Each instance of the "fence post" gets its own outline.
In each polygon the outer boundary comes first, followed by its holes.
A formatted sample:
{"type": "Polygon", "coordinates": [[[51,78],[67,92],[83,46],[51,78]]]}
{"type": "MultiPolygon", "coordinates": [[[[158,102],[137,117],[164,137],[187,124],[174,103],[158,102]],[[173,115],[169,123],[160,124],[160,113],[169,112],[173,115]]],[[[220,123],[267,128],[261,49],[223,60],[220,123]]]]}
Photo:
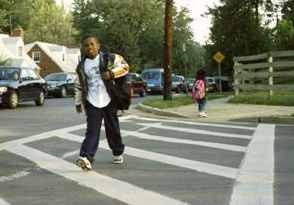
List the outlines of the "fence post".
{"type": "MultiPolygon", "coordinates": [[[[268,82],[269,86],[272,86],[274,84],[273,81],[273,66],[271,65],[269,67],[269,75],[268,82]]],[[[272,52],[269,52],[268,62],[270,62],[268,63],[272,64],[273,60],[272,52]]],[[[274,95],[273,89],[270,88],[269,95],[272,96],[274,95]]]]}
{"type": "Polygon", "coordinates": [[[234,60],[234,82],[235,96],[239,96],[240,92],[238,85],[239,85],[238,72],[236,68],[237,64],[238,66],[239,64],[237,60],[234,60]]]}

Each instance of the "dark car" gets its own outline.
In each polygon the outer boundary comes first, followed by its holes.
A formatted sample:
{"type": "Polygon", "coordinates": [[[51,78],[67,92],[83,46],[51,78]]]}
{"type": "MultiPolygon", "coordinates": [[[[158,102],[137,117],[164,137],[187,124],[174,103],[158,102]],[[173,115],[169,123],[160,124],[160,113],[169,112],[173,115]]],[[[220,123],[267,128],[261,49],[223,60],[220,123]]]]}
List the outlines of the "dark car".
{"type": "Polygon", "coordinates": [[[46,80],[42,79],[36,70],[32,68],[18,67],[14,67],[0,66],[0,105],[8,105],[12,109],[16,108],[20,102],[29,101],[35,101],[36,106],[40,106],[44,104],[44,98],[46,91],[46,80]]]}
{"type": "Polygon", "coordinates": [[[131,83],[131,87],[133,91],[134,94],[138,94],[142,97],[144,97],[146,92],[147,84],[141,77],[140,74],[136,73],[128,73],[126,77],[129,82],[131,83]]]}
{"type": "Polygon", "coordinates": [[[186,92],[187,92],[187,85],[184,77],[179,75],[172,75],[172,91],[176,91],[176,93],[180,93],[181,91],[186,92]]]}
{"type": "Polygon", "coordinates": [[[186,84],[188,87],[188,91],[192,91],[192,87],[195,81],[195,78],[186,78],[186,84]]]}
{"type": "Polygon", "coordinates": [[[59,73],[54,73],[48,74],[45,78],[45,79],[47,83],[47,95],[49,96],[62,97],[62,98],[67,96],[68,95],[74,95],[74,88],[75,74],[73,73],[69,73],[61,72],[59,73]]]}

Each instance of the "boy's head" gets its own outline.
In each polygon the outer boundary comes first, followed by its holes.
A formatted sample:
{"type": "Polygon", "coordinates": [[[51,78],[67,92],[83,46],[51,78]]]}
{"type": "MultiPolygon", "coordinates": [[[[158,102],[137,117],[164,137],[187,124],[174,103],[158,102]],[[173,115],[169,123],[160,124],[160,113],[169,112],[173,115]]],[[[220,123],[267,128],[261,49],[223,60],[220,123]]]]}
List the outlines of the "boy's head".
{"type": "Polygon", "coordinates": [[[93,35],[87,35],[82,38],[82,45],[83,51],[87,57],[93,59],[97,56],[100,49],[100,43],[98,39],[93,35]]]}

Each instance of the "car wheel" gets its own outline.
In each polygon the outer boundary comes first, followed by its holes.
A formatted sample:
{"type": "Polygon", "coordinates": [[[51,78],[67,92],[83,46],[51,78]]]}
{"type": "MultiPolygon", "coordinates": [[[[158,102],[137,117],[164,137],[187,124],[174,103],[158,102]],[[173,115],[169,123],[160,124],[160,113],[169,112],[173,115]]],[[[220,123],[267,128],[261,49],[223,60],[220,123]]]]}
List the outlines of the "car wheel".
{"type": "Polygon", "coordinates": [[[144,88],[143,90],[142,88],[142,91],[140,93],[140,97],[144,97],[146,93],[144,88]]]}
{"type": "Polygon", "coordinates": [[[35,102],[36,105],[38,106],[42,106],[44,103],[45,96],[43,91],[41,91],[36,101],[35,102]]]}
{"type": "Polygon", "coordinates": [[[64,98],[65,96],[66,98],[67,92],[65,87],[61,87],[60,93],[60,97],[64,98]]]}
{"type": "Polygon", "coordinates": [[[181,89],[180,91],[180,87],[177,87],[176,92],[176,93],[180,93],[181,89]]]}
{"type": "Polygon", "coordinates": [[[9,97],[9,101],[8,104],[9,108],[14,109],[16,108],[19,102],[18,95],[16,91],[12,91],[14,92],[10,93],[9,97]]]}

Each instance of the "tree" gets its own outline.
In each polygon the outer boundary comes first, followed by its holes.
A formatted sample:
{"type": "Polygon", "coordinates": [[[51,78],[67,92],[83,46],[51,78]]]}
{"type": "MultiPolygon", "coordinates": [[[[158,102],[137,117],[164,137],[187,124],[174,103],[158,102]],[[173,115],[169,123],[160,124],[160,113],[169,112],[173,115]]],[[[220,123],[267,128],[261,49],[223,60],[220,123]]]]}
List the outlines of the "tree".
{"type": "Polygon", "coordinates": [[[212,56],[218,51],[221,51],[226,57],[223,63],[222,61],[224,74],[232,76],[233,72],[233,57],[235,56],[256,54],[270,50],[272,46],[272,42],[269,35],[269,28],[263,27],[261,16],[256,14],[258,10],[257,4],[258,2],[254,0],[236,1],[238,0],[221,0],[222,5],[214,8],[209,8],[209,14],[212,15],[212,22],[210,39],[211,43],[206,46],[207,53],[209,58],[208,62],[210,70],[213,74],[217,74],[216,63],[212,60],[212,56]]]}
{"type": "Polygon", "coordinates": [[[288,20],[284,19],[279,22],[277,26],[277,31],[275,36],[276,42],[276,49],[279,50],[294,50],[294,28],[291,20],[288,20]]]}
{"type": "MultiPolygon", "coordinates": [[[[164,35],[164,15],[165,1],[161,0],[126,0],[122,1],[118,0],[107,0],[91,1],[75,0],[73,16],[74,16],[74,24],[80,33],[76,36],[77,41],[86,34],[93,34],[99,37],[104,49],[110,51],[119,53],[123,55],[131,66],[131,70],[139,72],[144,68],[153,67],[163,67],[164,35]]],[[[195,60],[197,53],[189,53],[196,51],[192,37],[192,33],[189,24],[192,20],[188,15],[187,9],[183,9],[178,12],[174,11],[173,55],[173,67],[175,72],[182,73],[184,54],[182,50],[182,44],[186,42],[187,48],[186,54],[187,58],[187,66],[196,67],[195,60]]]]}
{"type": "Polygon", "coordinates": [[[28,23],[27,19],[28,19],[31,14],[31,7],[33,0],[0,0],[0,30],[1,32],[10,33],[10,29],[12,28],[20,27],[24,29],[24,30],[27,29],[28,23]]]}
{"type": "Polygon", "coordinates": [[[294,0],[287,0],[289,1],[285,1],[282,5],[282,9],[281,11],[283,15],[282,16],[283,19],[287,20],[292,22],[292,26],[294,26],[294,0]]]}
{"type": "Polygon", "coordinates": [[[41,41],[52,43],[65,45],[69,43],[75,42],[73,36],[76,32],[72,25],[73,18],[71,13],[66,13],[63,7],[59,7],[54,3],[48,3],[42,0],[35,0],[33,4],[33,8],[31,16],[29,20],[28,30],[26,30],[26,42],[41,41]]]}

